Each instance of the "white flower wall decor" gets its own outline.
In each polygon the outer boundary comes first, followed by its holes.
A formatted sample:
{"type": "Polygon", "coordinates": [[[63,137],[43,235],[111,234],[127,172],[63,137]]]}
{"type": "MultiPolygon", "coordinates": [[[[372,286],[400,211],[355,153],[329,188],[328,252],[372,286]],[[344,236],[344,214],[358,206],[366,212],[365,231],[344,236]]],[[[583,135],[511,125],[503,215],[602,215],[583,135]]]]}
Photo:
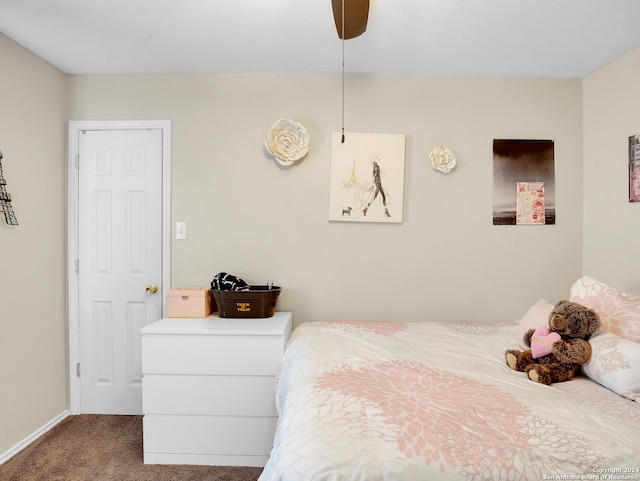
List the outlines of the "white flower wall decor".
{"type": "Polygon", "coordinates": [[[431,162],[433,168],[444,173],[449,173],[456,165],[456,159],[454,153],[444,145],[439,145],[431,150],[429,154],[429,158],[431,162]]]}
{"type": "Polygon", "coordinates": [[[296,121],[289,119],[280,119],[271,126],[267,134],[265,145],[266,150],[272,155],[278,163],[284,166],[289,166],[301,159],[309,152],[309,136],[307,131],[303,125],[296,121]]]}

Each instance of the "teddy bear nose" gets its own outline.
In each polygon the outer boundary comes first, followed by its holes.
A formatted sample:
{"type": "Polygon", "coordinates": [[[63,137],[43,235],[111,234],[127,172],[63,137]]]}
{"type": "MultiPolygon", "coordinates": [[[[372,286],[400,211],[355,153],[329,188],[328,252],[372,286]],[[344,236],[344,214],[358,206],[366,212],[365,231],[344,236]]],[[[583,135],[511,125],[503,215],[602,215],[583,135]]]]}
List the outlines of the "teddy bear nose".
{"type": "Polygon", "coordinates": [[[550,323],[551,327],[555,329],[556,330],[562,330],[566,328],[567,324],[567,320],[564,316],[560,315],[554,315],[551,319],[550,323]]]}

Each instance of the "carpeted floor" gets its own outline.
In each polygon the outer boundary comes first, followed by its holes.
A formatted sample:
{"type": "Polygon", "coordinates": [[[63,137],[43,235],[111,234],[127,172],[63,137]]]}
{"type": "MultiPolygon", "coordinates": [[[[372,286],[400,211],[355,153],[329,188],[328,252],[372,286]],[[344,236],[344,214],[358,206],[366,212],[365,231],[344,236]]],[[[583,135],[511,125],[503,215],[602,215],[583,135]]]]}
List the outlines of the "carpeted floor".
{"type": "Polygon", "coordinates": [[[83,415],[69,416],[53,429],[6,462],[0,466],[0,480],[7,481],[256,481],[263,468],[247,467],[192,466],[178,465],[147,465],[143,464],[142,431],[142,416],[83,415]]]}

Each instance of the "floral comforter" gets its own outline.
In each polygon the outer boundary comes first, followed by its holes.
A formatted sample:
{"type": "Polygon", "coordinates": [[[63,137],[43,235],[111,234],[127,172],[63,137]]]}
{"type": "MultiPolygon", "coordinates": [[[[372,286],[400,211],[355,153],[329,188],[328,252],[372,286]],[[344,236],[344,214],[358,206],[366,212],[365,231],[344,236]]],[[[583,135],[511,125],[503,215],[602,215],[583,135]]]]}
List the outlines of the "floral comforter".
{"type": "Polygon", "coordinates": [[[280,415],[271,455],[259,481],[368,481],[600,479],[611,473],[631,475],[630,479],[640,479],[640,405],[619,396],[584,377],[548,386],[531,382],[524,373],[509,370],[504,361],[504,350],[518,347],[517,323],[308,322],[296,327],[287,348],[277,386],[276,401],[280,415]]]}

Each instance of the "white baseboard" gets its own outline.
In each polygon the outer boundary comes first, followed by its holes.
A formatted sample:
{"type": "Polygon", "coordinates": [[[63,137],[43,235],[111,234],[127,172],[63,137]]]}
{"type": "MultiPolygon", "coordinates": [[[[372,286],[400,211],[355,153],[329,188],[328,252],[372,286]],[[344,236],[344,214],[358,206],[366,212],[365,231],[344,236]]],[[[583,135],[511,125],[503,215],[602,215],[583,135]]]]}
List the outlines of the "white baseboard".
{"type": "Polygon", "coordinates": [[[4,463],[21,451],[41,436],[45,434],[71,414],[69,410],[67,410],[62,413],[50,421],[13,447],[0,455],[0,465],[4,463]]]}

